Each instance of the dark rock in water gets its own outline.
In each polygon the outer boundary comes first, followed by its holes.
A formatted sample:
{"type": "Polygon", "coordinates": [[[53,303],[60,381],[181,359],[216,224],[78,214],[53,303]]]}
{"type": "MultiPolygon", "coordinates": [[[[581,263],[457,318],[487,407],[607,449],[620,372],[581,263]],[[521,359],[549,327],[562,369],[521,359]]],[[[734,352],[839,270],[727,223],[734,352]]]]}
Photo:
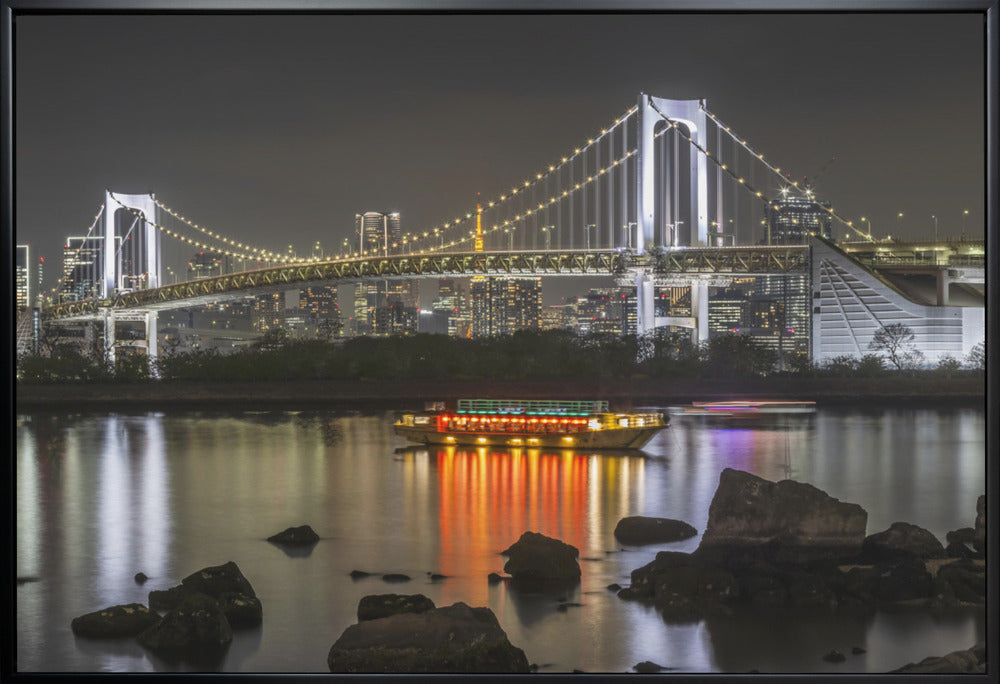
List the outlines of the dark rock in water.
{"type": "Polygon", "coordinates": [[[358,570],[351,570],[350,576],[354,579],[358,579],[370,576],[373,573],[370,573],[358,570]]]}
{"type": "Polygon", "coordinates": [[[677,542],[697,535],[697,530],[686,522],[671,519],[637,516],[620,519],[614,531],[615,538],[622,543],[636,545],[677,542]]]}
{"type": "Polygon", "coordinates": [[[214,598],[218,598],[224,593],[231,592],[244,594],[250,597],[257,597],[250,583],[244,576],[235,562],[231,561],[223,565],[207,567],[182,579],[182,585],[187,591],[207,594],[214,598]]]}
{"type": "Polygon", "coordinates": [[[579,552],[576,547],[538,533],[528,531],[524,533],[516,542],[503,552],[509,559],[504,567],[504,571],[511,575],[514,582],[522,584],[568,584],[578,582],[582,573],[578,562],[579,552]]]}
{"type": "Polygon", "coordinates": [[[71,627],[74,634],[81,637],[100,638],[134,637],[158,622],[161,617],[140,603],[113,606],[74,618],[71,622],[71,627]]]}
{"type": "Polygon", "coordinates": [[[858,554],[865,537],[867,514],[858,504],[841,502],[809,484],[786,480],[775,483],[745,472],[727,468],[722,471],[719,484],[709,508],[709,518],[698,551],[710,548],[732,548],[737,555],[741,548],[771,544],[773,550],[784,552],[788,562],[822,559],[850,558],[858,554]]]}
{"type": "Polygon", "coordinates": [[[841,602],[847,605],[860,606],[874,606],[878,592],[881,575],[880,571],[873,567],[852,567],[844,576],[844,583],[841,593],[841,602]]]}
{"type": "Polygon", "coordinates": [[[358,604],[357,616],[359,622],[378,619],[401,613],[421,613],[435,608],[433,601],[422,594],[410,595],[385,594],[364,596],[358,604]]]}
{"type": "Polygon", "coordinates": [[[182,586],[179,585],[165,590],[156,590],[150,591],[148,597],[149,607],[154,610],[171,610],[179,606],[184,597],[192,593],[182,586]]]}
{"type": "Polygon", "coordinates": [[[644,661],[635,665],[633,668],[637,673],[655,673],[667,669],[663,666],[649,661],[644,661]]]}
{"type": "Polygon", "coordinates": [[[947,583],[952,589],[955,599],[960,602],[974,604],[985,604],[986,582],[985,566],[970,560],[957,560],[957,561],[941,566],[937,573],[937,579],[947,583]]]}
{"type": "Polygon", "coordinates": [[[296,527],[290,527],[283,531],[267,538],[267,541],[277,544],[292,546],[303,546],[315,544],[321,538],[308,524],[296,527]]]}
{"type": "Polygon", "coordinates": [[[881,575],[879,580],[877,597],[879,601],[890,603],[930,598],[933,590],[933,582],[924,562],[918,558],[912,557],[903,560],[881,575]]]}
{"type": "Polygon", "coordinates": [[[382,576],[383,581],[390,582],[403,582],[410,581],[411,577],[407,575],[399,573],[389,573],[382,576]]]}
{"type": "Polygon", "coordinates": [[[856,646],[852,648],[852,654],[855,655],[865,654],[867,652],[866,649],[856,646]]]}
{"type": "Polygon", "coordinates": [[[949,558],[957,558],[961,559],[966,558],[973,558],[981,555],[972,548],[967,543],[959,542],[950,542],[945,548],[945,555],[949,558]]]}
{"type": "Polygon", "coordinates": [[[864,559],[874,562],[890,561],[910,556],[926,559],[945,557],[945,548],[932,533],[918,526],[903,522],[894,522],[887,530],[871,535],[864,539],[862,547],[862,555],[864,559]]]}
{"type": "Polygon", "coordinates": [[[166,659],[172,659],[201,661],[219,654],[225,650],[232,641],[232,629],[219,604],[214,598],[202,593],[189,593],[181,602],[179,606],[169,612],[155,624],[139,634],[137,642],[166,659]]]}
{"type": "Polygon", "coordinates": [[[677,552],[660,552],[651,563],[632,571],[629,592],[623,597],[624,590],[617,595],[623,598],[633,598],[652,599],[655,605],[662,610],[665,619],[680,621],[696,620],[708,614],[719,613],[720,604],[729,601],[739,595],[739,586],[735,577],[724,569],[703,564],[694,555],[677,552]]]}
{"type": "Polygon", "coordinates": [[[217,600],[231,626],[235,628],[250,627],[262,624],[262,604],[258,598],[235,592],[224,592],[217,600]]]}
{"type": "Polygon", "coordinates": [[[16,578],[17,585],[21,585],[27,583],[35,582],[39,581],[39,577],[25,576],[21,576],[16,578]]]}
{"type": "Polygon", "coordinates": [[[646,593],[634,590],[632,587],[626,587],[617,592],[618,597],[624,600],[646,600],[650,598],[646,593]]]}
{"type": "Polygon", "coordinates": [[[977,514],[974,525],[975,535],[973,541],[973,546],[977,552],[985,555],[986,549],[986,533],[987,529],[986,516],[986,495],[981,495],[977,500],[977,507],[976,505],[977,514]]]}
{"type": "Polygon", "coordinates": [[[488,575],[488,580],[489,584],[496,584],[502,581],[505,578],[499,574],[494,572],[488,575]]]}
{"type": "Polygon", "coordinates": [[[846,660],[846,656],[842,653],[834,649],[829,652],[823,656],[823,660],[830,662],[842,662],[846,660]]]}
{"type": "Polygon", "coordinates": [[[972,544],[975,538],[976,530],[968,527],[947,532],[946,537],[946,543],[949,544],[957,543],[966,544],[972,544]]]}
{"type": "Polygon", "coordinates": [[[144,583],[148,580],[148,576],[141,572],[138,572],[134,577],[135,582],[140,585],[144,583]]]}
{"type": "Polygon", "coordinates": [[[607,585],[606,589],[617,592],[622,589],[621,585],[620,585],[616,583],[614,583],[607,585]]]}
{"type": "Polygon", "coordinates": [[[330,649],[327,660],[331,672],[356,673],[529,673],[529,664],[523,651],[511,645],[492,611],[487,608],[472,608],[462,602],[451,606],[415,613],[402,613],[376,620],[368,620],[348,627],[330,649]]]}
{"type": "Polygon", "coordinates": [[[443,574],[435,573],[431,573],[430,576],[431,581],[439,581],[447,578],[447,576],[443,574]]]}
{"type": "Polygon", "coordinates": [[[956,651],[940,657],[928,657],[918,663],[911,663],[890,673],[906,674],[986,674],[985,649],[985,643],[981,643],[968,650],[956,651]]]}
{"type": "Polygon", "coordinates": [[[569,607],[581,607],[583,604],[575,602],[569,602],[561,601],[557,607],[557,610],[561,612],[566,612],[569,607]]]}

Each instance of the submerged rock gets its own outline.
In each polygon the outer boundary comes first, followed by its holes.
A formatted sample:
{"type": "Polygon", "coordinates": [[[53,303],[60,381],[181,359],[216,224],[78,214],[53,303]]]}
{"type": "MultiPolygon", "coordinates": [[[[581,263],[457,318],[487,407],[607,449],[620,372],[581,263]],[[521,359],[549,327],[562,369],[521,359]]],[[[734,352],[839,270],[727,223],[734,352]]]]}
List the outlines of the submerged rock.
{"type": "Polygon", "coordinates": [[[666,667],[650,661],[643,661],[632,667],[638,673],[655,673],[667,669],[666,667]]]}
{"type": "Polygon", "coordinates": [[[496,584],[502,581],[505,578],[499,574],[494,572],[489,574],[487,579],[489,584],[496,584]]]}
{"type": "Polygon", "coordinates": [[[158,622],[138,635],[139,643],[164,658],[172,659],[200,661],[217,656],[225,650],[231,642],[233,635],[231,627],[220,605],[214,598],[202,593],[191,593],[184,597],[179,606],[169,612],[158,622]]]}
{"type": "Polygon", "coordinates": [[[635,545],[676,542],[692,537],[697,534],[697,530],[686,522],[671,519],[637,516],[622,518],[617,524],[613,534],[620,543],[635,545]]]}
{"type": "Polygon", "coordinates": [[[373,573],[357,570],[356,569],[351,571],[350,575],[352,579],[358,579],[367,577],[372,575],[373,573]]]}
{"type": "Polygon", "coordinates": [[[236,628],[257,626],[262,623],[262,604],[258,598],[235,592],[224,592],[217,600],[231,626],[236,628]]]}
{"type": "Polygon", "coordinates": [[[953,652],[941,657],[928,657],[917,663],[911,663],[898,669],[891,671],[891,673],[912,674],[984,674],[986,670],[986,654],[985,643],[981,643],[967,650],[953,652]]]}
{"type": "Polygon", "coordinates": [[[148,580],[148,576],[142,572],[138,572],[134,577],[134,581],[138,584],[143,584],[148,580]]]}
{"type": "Polygon", "coordinates": [[[181,583],[184,588],[192,592],[203,593],[215,598],[219,597],[224,593],[231,592],[243,594],[252,597],[256,597],[254,590],[235,562],[231,561],[222,565],[204,568],[184,578],[181,583]]]}
{"type": "Polygon", "coordinates": [[[421,613],[435,608],[433,601],[422,594],[410,595],[385,594],[364,596],[358,604],[357,616],[359,622],[382,618],[401,613],[421,613]]]}
{"type": "Polygon", "coordinates": [[[946,556],[944,546],[932,533],[918,526],[903,522],[894,522],[887,530],[865,537],[862,547],[862,555],[865,560],[875,562],[896,560],[911,556],[926,559],[946,556]]]}
{"type": "Polygon", "coordinates": [[[527,531],[518,540],[502,553],[509,558],[504,567],[504,571],[512,576],[513,582],[521,584],[569,584],[578,582],[581,576],[581,570],[578,562],[579,552],[576,547],[538,533],[527,531]]]}
{"type": "Polygon", "coordinates": [[[74,618],[71,622],[71,628],[74,634],[81,637],[96,638],[134,637],[158,622],[161,617],[142,604],[133,603],[113,606],[74,618]]]}
{"type": "Polygon", "coordinates": [[[389,573],[382,576],[383,581],[390,582],[406,582],[411,580],[411,577],[407,575],[398,573],[389,573]]]}
{"type": "Polygon", "coordinates": [[[276,544],[288,546],[306,546],[314,544],[319,541],[320,537],[308,524],[296,527],[290,527],[283,531],[267,538],[267,541],[276,544]]]}
{"type": "Polygon", "coordinates": [[[362,673],[528,673],[529,665],[524,652],[511,644],[492,611],[487,608],[472,608],[462,602],[450,606],[414,613],[402,613],[379,619],[365,621],[348,627],[330,649],[327,660],[331,672],[362,673]]]}
{"type": "Polygon", "coordinates": [[[846,660],[846,656],[842,653],[834,649],[827,653],[823,656],[823,660],[830,662],[842,662],[846,660]]]}
{"type": "Polygon", "coordinates": [[[857,555],[865,538],[867,514],[858,504],[842,502],[811,485],[790,480],[772,482],[746,472],[726,468],[721,472],[719,484],[709,508],[709,517],[699,548],[740,554],[748,547],[758,547],[767,551],[772,558],[787,562],[803,562],[819,559],[851,558],[857,555]]]}

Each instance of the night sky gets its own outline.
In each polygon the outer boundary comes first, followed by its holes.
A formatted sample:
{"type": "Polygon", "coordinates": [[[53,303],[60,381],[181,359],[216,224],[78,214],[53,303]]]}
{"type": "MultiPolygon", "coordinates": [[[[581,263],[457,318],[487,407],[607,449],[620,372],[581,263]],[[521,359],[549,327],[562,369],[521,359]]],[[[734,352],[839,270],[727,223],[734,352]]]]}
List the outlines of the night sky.
{"type": "Polygon", "coordinates": [[[706,98],[708,107],[761,153],[796,176],[814,176],[833,155],[838,159],[821,178],[816,191],[847,218],[871,217],[874,234],[930,237],[937,214],[942,237],[961,234],[963,209],[969,210],[965,233],[983,237],[985,174],[983,18],[980,14],[612,15],[20,16],[15,23],[16,241],[32,243],[46,259],[45,287],[54,286],[65,236],[85,234],[107,188],[124,193],[149,192],[201,225],[261,247],[306,255],[317,240],[331,253],[352,233],[356,212],[400,210],[405,231],[424,230],[474,208],[476,192],[492,198],[562,157],[634,105],[639,91],[672,99],[706,98]]]}

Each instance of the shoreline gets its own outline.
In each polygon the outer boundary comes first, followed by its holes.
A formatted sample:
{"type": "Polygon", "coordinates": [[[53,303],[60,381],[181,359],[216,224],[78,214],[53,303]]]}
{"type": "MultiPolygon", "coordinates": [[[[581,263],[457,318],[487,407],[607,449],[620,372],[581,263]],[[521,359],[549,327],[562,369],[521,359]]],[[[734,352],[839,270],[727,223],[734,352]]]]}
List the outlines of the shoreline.
{"type": "Polygon", "coordinates": [[[424,401],[471,397],[491,398],[606,399],[615,407],[627,408],[635,404],[685,404],[694,401],[741,399],[810,400],[822,406],[892,403],[919,406],[986,406],[985,378],[934,379],[918,377],[862,378],[803,378],[773,377],[748,380],[654,380],[650,379],[571,381],[546,380],[534,381],[325,381],[187,382],[16,384],[15,411],[75,408],[105,409],[110,408],[243,407],[298,408],[345,404],[384,404],[402,409],[421,409],[424,401]]]}

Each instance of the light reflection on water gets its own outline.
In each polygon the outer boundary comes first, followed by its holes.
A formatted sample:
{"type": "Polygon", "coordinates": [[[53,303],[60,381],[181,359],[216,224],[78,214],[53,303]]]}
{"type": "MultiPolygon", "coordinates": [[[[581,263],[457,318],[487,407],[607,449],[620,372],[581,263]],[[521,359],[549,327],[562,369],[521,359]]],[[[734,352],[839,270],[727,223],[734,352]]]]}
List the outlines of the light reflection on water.
{"type": "Polygon", "coordinates": [[[976,497],[985,490],[985,424],[982,410],[902,410],[830,411],[764,425],[703,423],[681,419],[650,443],[643,454],[407,448],[391,431],[392,416],[316,412],[59,416],[33,414],[17,428],[17,575],[40,579],[17,586],[17,667],[24,671],[187,671],[154,658],[131,640],[96,642],[74,638],[68,627],[72,617],[113,604],[147,601],[148,590],[167,588],[198,568],[236,560],[264,603],[264,627],[240,632],[217,669],[230,672],[324,672],[326,652],[343,630],[355,622],[358,599],[372,593],[423,593],[442,606],[458,601],[491,607],[513,642],[546,671],[623,672],[645,659],[685,671],[883,672],[926,656],[968,647],[985,637],[981,614],[934,619],[923,613],[776,621],[756,614],[685,624],[667,624],[648,606],[622,601],[604,587],[612,582],[627,585],[630,571],[650,561],[660,549],[692,551],[700,537],[669,545],[622,549],[611,534],[618,520],[631,514],[683,519],[703,531],[720,472],[730,466],[776,480],[791,476],[867,509],[869,534],[900,520],[921,524],[942,539],[947,531],[973,524],[976,497]],[[583,574],[580,586],[566,592],[529,595],[485,581],[487,573],[503,571],[502,551],[527,530],[542,532],[579,547],[583,574]],[[269,534],[308,522],[323,538],[310,552],[292,556],[263,541],[269,534]],[[410,583],[389,585],[376,576],[353,582],[352,569],[410,574],[410,583]],[[820,659],[832,647],[847,653],[857,644],[869,651],[838,666],[820,659]],[[152,578],[142,587],[131,579],[140,570],[152,578]],[[559,599],[584,604],[559,612],[559,599]],[[432,583],[431,571],[448,577],[432,583]]]}

